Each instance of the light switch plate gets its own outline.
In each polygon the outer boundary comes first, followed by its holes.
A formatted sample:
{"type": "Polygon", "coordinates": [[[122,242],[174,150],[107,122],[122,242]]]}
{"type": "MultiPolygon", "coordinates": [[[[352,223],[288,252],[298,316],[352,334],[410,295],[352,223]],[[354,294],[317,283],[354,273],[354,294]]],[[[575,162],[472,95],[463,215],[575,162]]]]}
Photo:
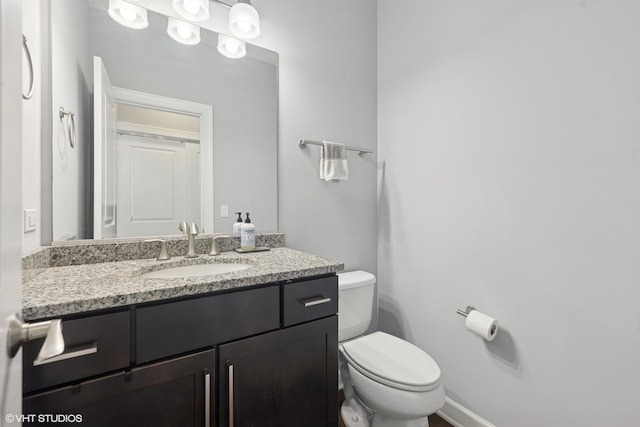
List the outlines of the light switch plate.
{"type": "Polygon", "coordinates": [[[23,227],[24,233],[35,231],[37,228],[38,219],[37,217],[39,212],[35,209],[24,209],[23,214],[23,227]]]}
{"type": "Polygon", "coordinates": [[[220,208],[220,216],[224,218],[228,217],[229,215],[229,210],[228,205],[221,205],[220,208]]]}

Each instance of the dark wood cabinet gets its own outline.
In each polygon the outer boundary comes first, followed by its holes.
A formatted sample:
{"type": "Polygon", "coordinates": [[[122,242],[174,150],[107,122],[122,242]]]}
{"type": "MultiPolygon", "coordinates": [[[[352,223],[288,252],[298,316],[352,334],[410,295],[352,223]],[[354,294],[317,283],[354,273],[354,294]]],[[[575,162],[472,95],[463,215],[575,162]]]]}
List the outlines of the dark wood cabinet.
{"type": "Polygon", "coordinates": [[[23,399],[23,413],[37,415],[31,424],[46,426],[79,424],[95,427],[109,426],[130,427],[152,426],[157,427],[202,427],[212,424],[205,421],[212,418],[214,399],[213,391],[215,359],[213,350],[207,351],[146,366],[34,395],[23,399]]]}
{"type": "Polygon", "coordinates": [[[130,364],[130,315],[129,311],[82,317],[84,318],[63,321],[63,331],[65,342],[65,350],[63,354],[42,363],[35,362],[37,356],[42,345],[43,339],[27,342],[23,349],[23,392],[27,393],[111,372],[128,368],[130,364]]]}
{"type": "Polygon", "coordinates": [[[267,286],[248,290],[142,307],[136,310],[136,361],[142,363],[179,354],[224,342],[278,329],[280,325],[279,298],[280,286],[267,286]]]}
{"type": "Polygon", "coordinates": [[[226,427],[318,427],[337,426],[337,315],[220,346],[218,364],[219,388],[219,425],[226,427]]]}
{"type": "Polygon", "coordinates": [[[23,413],[37,416],[29,424],[44,425],[69,425],[77,423],[80,416],[83,425],[97,426],[166,427],[337,427],[337,351],[337,275],[263,285],[235,291],[131,307],[117,312],[99,312],[88,316],[62,320],[68,348],[63,355],[42,365],[33,366],[41,341],[30,342],[23,353],[24,381],[23,413]],[[74,415],[73,421],[63,418],[74,415]]]}

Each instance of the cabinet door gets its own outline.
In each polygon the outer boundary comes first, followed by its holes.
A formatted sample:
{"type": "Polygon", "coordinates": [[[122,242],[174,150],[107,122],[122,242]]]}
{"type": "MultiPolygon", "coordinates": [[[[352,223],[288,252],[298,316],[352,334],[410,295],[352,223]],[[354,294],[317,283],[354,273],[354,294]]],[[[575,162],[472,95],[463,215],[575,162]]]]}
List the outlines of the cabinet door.
{"type": "Polygon", "coordinates": [[[218,363],[220,427],[337,427],[337,316],[330,317],[220,346],[218,363]]]}
{"type": "Polygon", "coordinates": [[[99,426],[139,427],[143,426],[166,427],[210,426],[213,419],[212,405],[215,400],[212,394],[213,375],[215,363],[213,350],[207,351],[135,369],[131,371],[108,376],[24,398],[22,411],[26,414],[34,414],[33,425],[69,425],[80,422],[84,425],[99,426]],[[64,416],[70,417],[70,423],[64,423],[64,416]]]}

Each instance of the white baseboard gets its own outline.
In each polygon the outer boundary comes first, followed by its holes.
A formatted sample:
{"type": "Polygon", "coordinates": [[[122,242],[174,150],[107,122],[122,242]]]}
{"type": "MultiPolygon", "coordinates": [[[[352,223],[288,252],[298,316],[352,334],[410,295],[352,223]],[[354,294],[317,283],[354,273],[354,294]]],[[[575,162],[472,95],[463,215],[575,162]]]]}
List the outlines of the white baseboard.
{"type": "Polygon", "coordinates": [[[445,397],[445,405],[441,410],[437,411],[437,415],[455,427],[495,427],[494,425],[473,412],[448,397],[445,397]]]}

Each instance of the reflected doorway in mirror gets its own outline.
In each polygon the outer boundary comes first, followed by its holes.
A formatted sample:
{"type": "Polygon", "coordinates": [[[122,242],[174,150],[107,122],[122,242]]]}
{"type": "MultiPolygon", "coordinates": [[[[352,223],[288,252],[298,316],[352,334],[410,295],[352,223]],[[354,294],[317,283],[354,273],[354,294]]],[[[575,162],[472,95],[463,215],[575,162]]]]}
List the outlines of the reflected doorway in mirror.
{"type": "Polygon", "coordinates": [[[198,224],[202,230],[213,230],[213,181],[211,172],[213,167],[213,106],[110,86],[106,69],[99,57],[94,57],[94,186],[94,238],[117,237],[152,236],[177,234],[177,224],[185,219],[198,224]]]}

